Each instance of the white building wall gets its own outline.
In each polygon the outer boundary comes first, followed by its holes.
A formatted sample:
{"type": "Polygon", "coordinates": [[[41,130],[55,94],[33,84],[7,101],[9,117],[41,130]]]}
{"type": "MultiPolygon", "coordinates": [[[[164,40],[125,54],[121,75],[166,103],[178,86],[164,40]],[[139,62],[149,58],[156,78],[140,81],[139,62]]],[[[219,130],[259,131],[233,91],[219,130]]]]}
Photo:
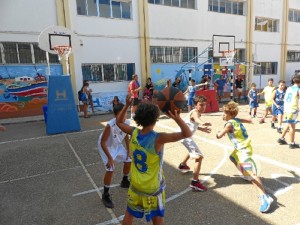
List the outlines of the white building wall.
{"type": "Polygon", "coordinates": [[[31,42],[38,42],[38,36],[43,29],[49,26],[58,24],[57,23],[56,4],[54,0],[32,0],[28,1],[20,0],[1,0],[0,7],[0,14],[2,19],[0,21],[0,41],[31,42]]]}
{"type": "MultiPolygon", "coordinates": [[[[77,10],[76,1],[69,1],[71,5],[69,5],[71,21],[71,28],[78,36],[82,42],[82,46],[74,56],[75,64],[76,78],[77,90],[81,88],[83,81],[81,65],[87,63],[135,63],[135,70],[138,75],[140,75],[141,68],[140,55],[139,29],[138,6],[136,1],[133,1],[132,6],[132,19],[129,20],[105,18],[93,16],[87,16],[77,15],[77,10]]],[[[103,83],[91,82],[90,87],[96,92],[127,91],[128,81],[123,82],[107,82],[103,83]]]]}

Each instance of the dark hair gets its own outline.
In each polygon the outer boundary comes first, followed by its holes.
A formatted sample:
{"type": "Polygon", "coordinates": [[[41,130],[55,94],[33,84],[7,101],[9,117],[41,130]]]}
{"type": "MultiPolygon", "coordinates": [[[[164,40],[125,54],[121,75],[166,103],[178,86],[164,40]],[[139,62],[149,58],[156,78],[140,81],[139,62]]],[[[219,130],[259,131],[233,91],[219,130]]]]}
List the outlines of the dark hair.
{"type": "Polygon", "coordinates": [[[273,78],[269,78],[268,81],[274,81],[273,78]]]}
{"type": "Polygon", "coordinates": [[[294,82],[292,83],[300,84],[300,75],[295,75],[292,80],[294,82]]]}
{"type": "Polygon", "coordinates": [[[192,82],[195,82],[195,80],[193,79],[189,80],[192,82]]]}
{"type": "Polygon", "coordinates": [[[154,104],[150,102],[146,102],[138,105],[137,110],[136,108],[134,119],[138,126],[147,127],[145,126],[153,125],[156,123],[160,115],[160,111],[157,105],[154,104]]]}
{"type": "Polygon", "coordinates": [[[124,105],[123,103],[117,103],[117,104],[113,106],[113,112],[115,115],[123,109],[124,105]]]}

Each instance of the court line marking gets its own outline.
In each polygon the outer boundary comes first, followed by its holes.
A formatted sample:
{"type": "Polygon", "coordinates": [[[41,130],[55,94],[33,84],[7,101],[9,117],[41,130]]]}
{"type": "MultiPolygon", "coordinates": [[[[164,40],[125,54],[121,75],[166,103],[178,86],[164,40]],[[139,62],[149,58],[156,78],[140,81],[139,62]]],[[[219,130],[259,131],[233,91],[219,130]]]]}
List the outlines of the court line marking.
{"type": "MultiPolygon", "coordinates": [[[[96,191],[100,199],[102,200],[102,193],[98,190],[98,187],[87,170],[84,164],[79,156],[75,150],[71,143],[66,135],[63,135],[68,144],[78,161],[85,173],[88,178],[88,179],[96,191]]],[[[112,218],[116,223],[114,224],[118,224],[121,225],[118,221],[117,217],[111,208],[106,208],[106,209],[112,218]]]]}
{"type": "MultiPolygon", "coordinates": [[[[66,134],[56,134],[54,135],[48,135],[42,136],[31,138],[19,139],[15,140],[7,141],[0,142],[0,145],[4,144],[8,144],[18,142],[22,142],[36,140],[48,138],[64,136],[66,134]]],[[[100,128],[102,129],[95,129],[91,130],[81,131],[76,132],[68,133],[68,135],[79,134],[84,133],[88,133],[98,131],[104,130],[104,128],[100,128]]]]}
{"type": "MultiPolygon", "coordinates": [[[[80,164],[79,166],[77,166],[61,169],[57,170],[49,171],[45,173],[36,174],[22,177],[12,179],[1,181],[0,180],[0,184],[4,184],[6,183],[18,181],[23,180],[29,179],[37,177],[45,176],[48,175],[62,172],[70,170],[73,170],[81,168],[80,164]]],[[[84,165],[87,167],[92,166],[99,164],[101,163],[99,162],[95,162],[97,163],[92,163],[84,165]]]]}

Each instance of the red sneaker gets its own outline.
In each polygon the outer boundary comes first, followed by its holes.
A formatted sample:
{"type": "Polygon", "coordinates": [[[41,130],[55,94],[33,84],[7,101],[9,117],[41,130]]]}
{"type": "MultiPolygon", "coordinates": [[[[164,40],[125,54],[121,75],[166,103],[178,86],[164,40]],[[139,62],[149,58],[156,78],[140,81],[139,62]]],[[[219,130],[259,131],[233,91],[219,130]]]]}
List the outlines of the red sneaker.
{"type": "Polygon", "coordinates": [[[206,187],[198,180],[197,182],[193,182],[192,180],[192,184],[191,182],[190,187],[196,191],[202,191],[200,192],[207,191],[207,187],[206,187]]]}
{"type": "Polygon", "coordinates": [[[180,166],[179,164],[178,169],[182,172],[188,172],[190,169],[190,167],[185,164],[180,163],[180,166]]]}

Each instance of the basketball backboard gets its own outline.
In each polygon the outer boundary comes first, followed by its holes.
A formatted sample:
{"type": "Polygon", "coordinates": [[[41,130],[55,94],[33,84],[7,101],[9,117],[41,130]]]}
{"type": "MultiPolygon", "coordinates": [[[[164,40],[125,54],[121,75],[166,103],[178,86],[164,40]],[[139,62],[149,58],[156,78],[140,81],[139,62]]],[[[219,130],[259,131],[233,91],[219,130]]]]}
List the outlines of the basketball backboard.
{"type": "Polygon", "coordinates": [[[234,51],[235,49],[235,36],[225,35],[213,35],[213,57],[224,57],[223,52],[226,51],[234,51]]]}
{"type": "Polygon", "coordinates": [[[76,34],[72,31],[64,27],[60,26],[50,26],[45,29],[40,33],[38,41],[39,43],[39,47],[43,50],[53,54],[57,54],[56,50],[55,52],[54,50],[54,46],[70,46],[73,52],[79,49],[80,43],[80,41],[76,34]]]}

